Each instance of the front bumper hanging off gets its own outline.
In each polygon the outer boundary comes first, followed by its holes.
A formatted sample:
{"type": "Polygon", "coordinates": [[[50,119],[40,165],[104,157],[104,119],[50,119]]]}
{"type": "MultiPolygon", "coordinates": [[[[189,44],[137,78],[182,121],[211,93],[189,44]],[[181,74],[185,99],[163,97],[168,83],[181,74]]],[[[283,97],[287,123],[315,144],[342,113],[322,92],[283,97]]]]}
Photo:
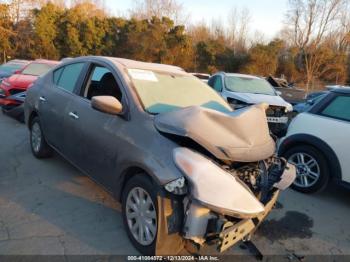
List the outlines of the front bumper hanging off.
{"type": "MultiPolygon", "coordinates": [[[[181,230],[183,226],[183,222],[178,214],[182,212],[179,202],[169,198],[158,196],[157,202],[158,206],[158,229],[155,253],[157,255],[172,255],[183,254],[185,251],[186,245],[186,241],[182,236],[181,230]]],[[[235,224],[228,222],[224,224],[217,240],[217,249],[219,252],[223,252],[236,244],[240,241],[250,241],[254,233],[262,222],[270,212],[278,199],[279,191],[276,191],[270,201],[265,206],[265,211],[257,217],[242,220],[235,224]]]]}
{"type": "Polygon", "coordinates": [[[270,200],[265,207],[265,211],[260,215],[254,218],[242,220],[236,224],[231,223],[233,222],[228,222],[224,224],[222,232],[220,234],[220,243],[218,247],[218,251],[223,252],[234,245],[241,240],[245,240],[249,241],[254,233],[266,217],[270,212],[274,206],[278,198],[279,192],[280,191],[276,191],[273,196],[271,200],[270,200]]]}

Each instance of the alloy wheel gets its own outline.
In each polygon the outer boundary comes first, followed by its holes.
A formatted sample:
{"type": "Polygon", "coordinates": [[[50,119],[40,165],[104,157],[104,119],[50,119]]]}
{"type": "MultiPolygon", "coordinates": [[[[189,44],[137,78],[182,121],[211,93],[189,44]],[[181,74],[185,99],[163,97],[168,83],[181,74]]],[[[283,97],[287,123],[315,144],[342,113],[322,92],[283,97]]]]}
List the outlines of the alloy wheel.
{"type": "Polygon", "coordinates": [[[320,167],[318,163],[315,158],[308,154],[299,152],[294,154],[290,156],[289,161],[291,163],[295,165],[297,170],[297,176],[294,182],[294,185],[303,188],[307,188],[312,186],[316,184],[319,179],[321,174],[320,167]]]}
{"type": "Polygon", "coordinates": [[[131,233],[136,241],[142,245],[145,246],[152,244],[156,236],[157,230],[157,216],[155,206],[150,195],[143,189],[139,187],[134,187],[129,193],[127,197],[126,204],[126,213],[127,223],[131,233]]]}
{"type": "Polygon", "coordinates": [[[32,147],[35,152],[39,152],[41,144],[42,136],[40,127],[38,123],[34,123],[31,130],[31,139],[32,147]]]}

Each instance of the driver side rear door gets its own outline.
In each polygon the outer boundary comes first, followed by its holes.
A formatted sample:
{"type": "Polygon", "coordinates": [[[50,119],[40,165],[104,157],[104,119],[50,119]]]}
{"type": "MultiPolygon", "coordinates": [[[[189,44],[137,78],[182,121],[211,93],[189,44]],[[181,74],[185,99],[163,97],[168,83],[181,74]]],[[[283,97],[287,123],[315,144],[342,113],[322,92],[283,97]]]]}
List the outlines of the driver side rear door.
{"type": "Polygon", "coordinates": [[[85,62],[79,62],[60,67],[52,72],[52,80],[42,88],[39,90],[39,115],[45,136],[49,143],[65,156],[65,142],[66,130],[64,127],[64,121],[68,113],[68,106],[73,100],[75,95],[74,92],[77,84],[80,80],[85,66],[85,62]]]}

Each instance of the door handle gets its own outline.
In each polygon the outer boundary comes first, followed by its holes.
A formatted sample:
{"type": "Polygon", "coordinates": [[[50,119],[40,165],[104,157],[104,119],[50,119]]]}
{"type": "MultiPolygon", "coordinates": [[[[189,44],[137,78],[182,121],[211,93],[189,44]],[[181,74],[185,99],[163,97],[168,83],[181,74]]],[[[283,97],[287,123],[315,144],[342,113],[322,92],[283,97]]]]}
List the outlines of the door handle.
{"type": "Polygon", "coordinates": [[[72,112],[69,112],[69,116],[74,119],[76,120],[79,119],[79,116],[76,114],[72,112]]]}
{"type": "Polygon", "coordinates": [[[41,102],[46,102],[46,98],[42,96],[40,96],[39,99],[41,102]]]}

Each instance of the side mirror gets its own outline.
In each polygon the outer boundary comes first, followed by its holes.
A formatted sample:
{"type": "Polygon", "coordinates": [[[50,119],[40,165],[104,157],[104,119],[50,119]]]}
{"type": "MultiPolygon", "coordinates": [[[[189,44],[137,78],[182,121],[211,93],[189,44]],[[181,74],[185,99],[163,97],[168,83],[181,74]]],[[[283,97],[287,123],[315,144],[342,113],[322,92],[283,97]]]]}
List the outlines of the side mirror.
{"type": "Polygon", "coordinates": [[[16,70],[15,69],[14,74],[21,74],[22,70],[16,70]]]}
{"type": "Polygon", "coordinates": [[[282,92],[280,91],[276,91],[276,94],[279,96],[283,95],[282,94],[282,92]]]}
{"type": "Polygon", "coordinates": [[[122,109],[122,105],[119,100],[112,96],[94,96],[93,98],[92,96],[91,104],[92,108],[96,109],[97,110],[108,114],[117,115],[121,113],[123,108],[122,109]]]}
{"type": "Polygon", "coordinates": [[[313,105],[314,104],[314,100],[313,99],[309,99],[309,101],[308,99],[306,103],[310,105],[313,105]]]}

